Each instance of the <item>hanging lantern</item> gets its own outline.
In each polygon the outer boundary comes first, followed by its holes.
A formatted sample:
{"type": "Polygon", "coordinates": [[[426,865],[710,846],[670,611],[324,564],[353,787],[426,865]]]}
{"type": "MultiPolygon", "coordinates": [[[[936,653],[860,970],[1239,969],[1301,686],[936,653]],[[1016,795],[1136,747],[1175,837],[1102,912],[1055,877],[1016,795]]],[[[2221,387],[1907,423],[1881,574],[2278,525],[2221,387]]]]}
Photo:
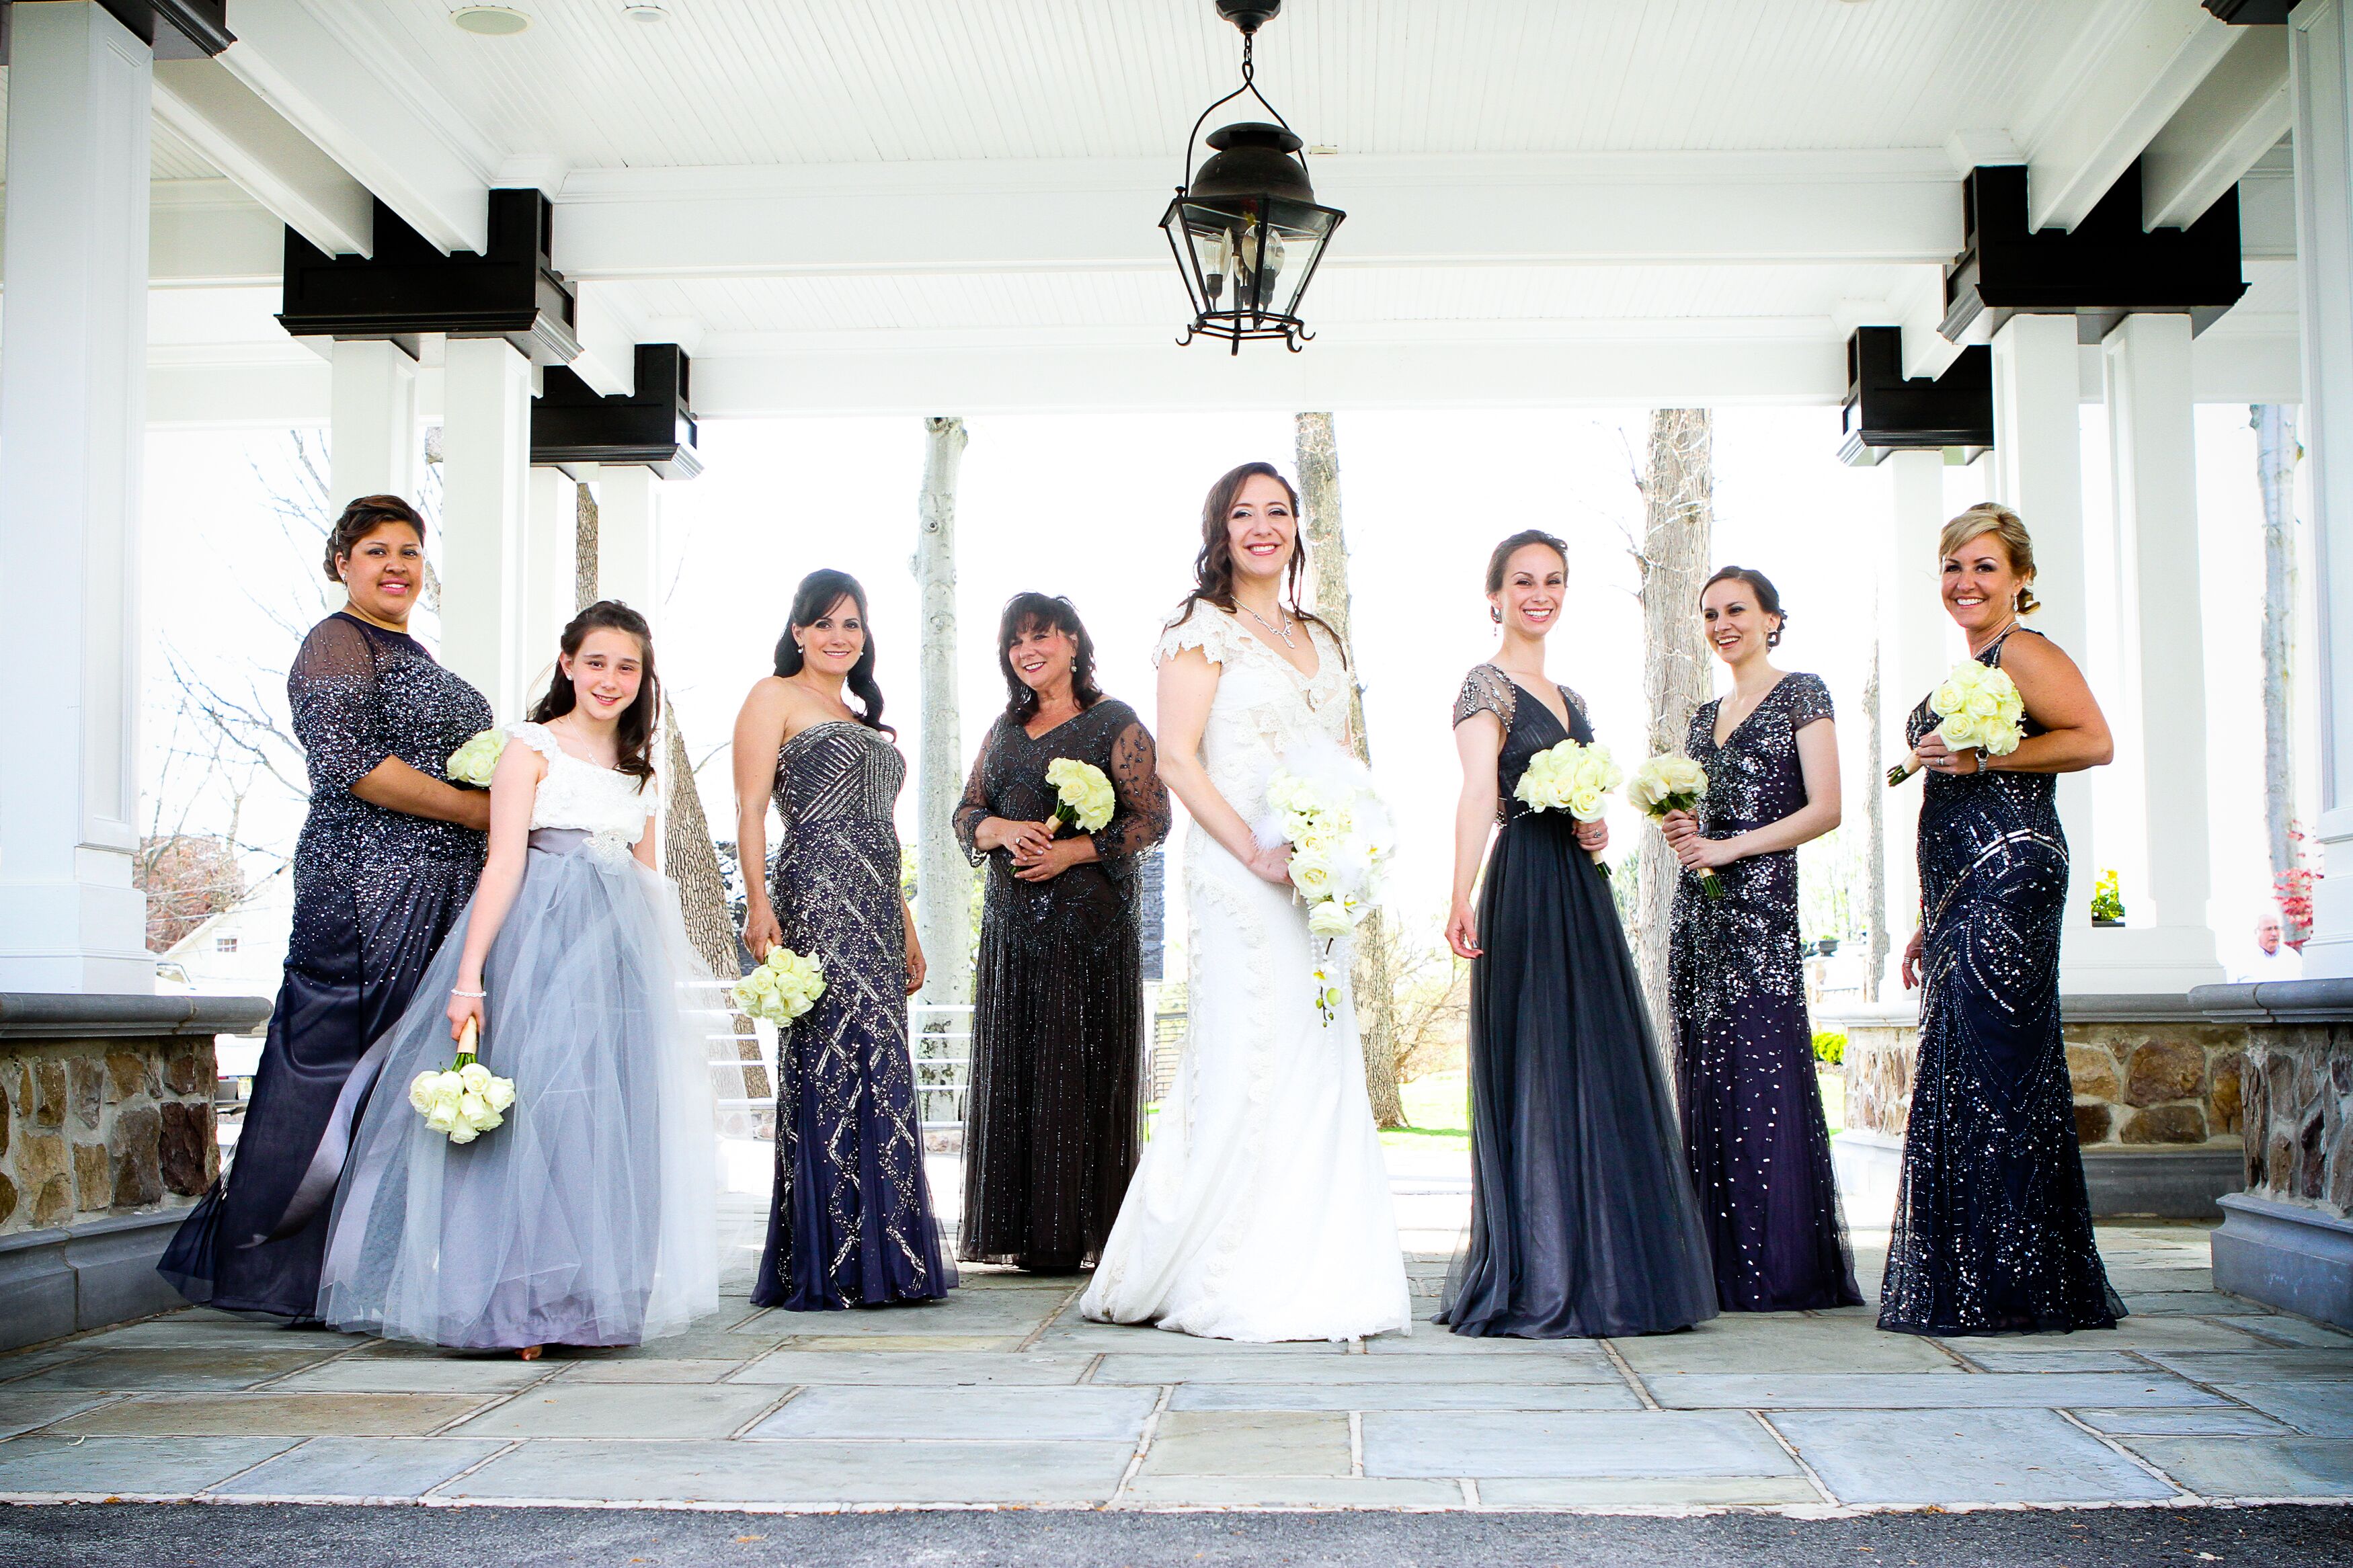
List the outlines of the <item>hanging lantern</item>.
{"type": "Polygon", "coordinates": [[[1186,177],[1161,220],[1193,306],[1195,317],[1179,343],[1205,334],[1229,341],[1235,354],[1245,339],[1281,339],[1294,353],[1310,338],[1298,310],[1329,239],[1345,213],[1317,205],[1302,148],[1303,143],[1254,85],[1253,36],[1280,8],[1281,0],[1216,0],[1218,12],[1243,33],[1242,86],[1203,110],[1187,142],[1186,177]],[[1274,121],[1229,123],[1207,135],[1214,153],[1196,170],[1192,162],[1208,115],[1244,94],[1256,99],[1274,121]]]}

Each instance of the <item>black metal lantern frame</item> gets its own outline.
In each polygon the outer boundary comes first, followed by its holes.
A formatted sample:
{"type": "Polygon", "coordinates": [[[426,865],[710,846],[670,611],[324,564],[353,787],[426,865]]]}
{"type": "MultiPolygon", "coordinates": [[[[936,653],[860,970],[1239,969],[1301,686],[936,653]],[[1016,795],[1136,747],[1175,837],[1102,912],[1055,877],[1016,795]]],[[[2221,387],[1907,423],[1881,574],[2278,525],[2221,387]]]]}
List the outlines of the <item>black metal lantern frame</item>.
{"type": "Polygon", "coordinates": [[[1298,310],[1333,233],[1346,215],[1315,202],[1301,140],[1254,84],[1255,30],[1280,9],[1280,0],[1217,0],[1219,12],[1243,32],[1242,85],[1204,110],[1188,136],[1185,177],[1160,221],[1194,307],[1194,320],[1178,341],[1181,346],[1201,334],[1228,341],[1235,355],[1245,340],[1279,339],[1294,353],[1311,338],[1298,310]],[[1225,124],[1207,137],[1216,153],[1196,171],[1193,161],[1205,122],[1220,107],[1246,96],[1256,99],[1273,121],[1225,124]]]}

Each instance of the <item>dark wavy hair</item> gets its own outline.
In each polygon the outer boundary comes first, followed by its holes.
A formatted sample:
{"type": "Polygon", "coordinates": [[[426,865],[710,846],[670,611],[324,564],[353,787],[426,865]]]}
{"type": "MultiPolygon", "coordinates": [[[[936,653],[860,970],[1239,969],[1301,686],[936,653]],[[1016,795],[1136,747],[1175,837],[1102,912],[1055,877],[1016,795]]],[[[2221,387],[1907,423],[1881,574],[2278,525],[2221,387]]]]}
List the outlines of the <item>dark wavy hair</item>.
{"type": "Polygon", "coordinates": [[[421,545],[426,538],[426,524],[417,510],[404,499],[388,493],[357,498],[350,502],[327,533],[322,567],[329,582],[342,583],[337,563],[350,556],[361,540],[388,523],[398,523],[414,531],[421,545]]]}
{"type": "Polygon", "coordinates": [[[1748,587],[1756,598],[1759,611],[1775,617],[1778,623],[1767,636],[1767,645],[1769,649],[1778,646],[1788,618],[1773,584],[1758,570],[1735,565],[1727,565],[1719,569],[1703,584],[1700,599],[1703,605],[1707,591],[1717,584],[1729,581],[1739,581],[1748,587]]]}
{"type": "Polygon", "coordinates": [[[1485,592],[1492,595],[1502,592],[1504,574],[1510,557],[1519,550],[1527,546],[1539,544],[1547,547],[1560,556],[1565,571],[1568,563],[1568,552],[1565,540],[1540,529],[1530,528],[1516,532],[1501,541],[1491,553],[1485,575],[1485,592]]]}
{"type": "Polygon", "coordinates": [[[1008,691],[1008,720],[1014,724],[1026,724],[1039,711],[1038,693],[1020,681],[1009,655],[1013,641],[1029,628],[1060,631],[1072,637],[1077,648],[1072,675],[1072,693],[1082,711],[1099,702],[1103,695],[1094,679],[1095,645],[1071,601],[1064,596],[1023,591],[1008,601],[1001,615],[997,641],[999,664],[1008,691]]]}
{"type": "MultiPolygon", "coordinates": [[[[565,658],[575,658],[588,633],[604,628],[637,637],[641,648],[641,685],[637,698],[618,718],[616,736],[618,771],[643,783],[655,777],[650,754],[661,699],[649,624],[639,613],[617,600],[598,600],[579,612],[563,630],[560,646],[565,658]]],[[[533,722],[543,723],[574,710],[577,702],[575,685],[559,662],[547,690],[528,715],[533,722]]]]}
{"type": "MultiPolygon", "coordinates": [[[[1307,550],[1304,525],[1296,489],[1274,465],[1261,460],[1241,464],[1219,478],[1208,490],[1202,510],[1202,543],[1195,563],[1196,584],[1168,625],[1178,625],[1189,618],[1198,604],[1206,603],[1230,614],[1238,610],[1232,591],[1236,572],[1228,517],[1240,492],[1250,478],[1263,476],[1275,479],[1285,492],[1295,522],[1294,545],[1285,574],[1285,594],[1293,618],[1324,626],[1338,644],[1342,640],[1327,623],[1300,606],[1300,586],[1305,569],[1307,550]]],[[[1347,663],[1347,649],[1342,645],[1342,658],[1347,663]]]]}
{"type": "Polygon", "coordinates": [[[858,720],[868,727],[895,738],[895,729],[882,722],[884,698],[875,679],[876,647],[865,591],[857,579],[842,571],[828,568],[811,572],[797,584],[788,614],[788,625],[775,649],[775,674],[788,678],[799,672],[804,664],[803,653],[792,635],[793,628],[811,626],[845,597],[852,602],[865,626],[862,653],[846,677],[847,689],[859,701],[858,720]]]}

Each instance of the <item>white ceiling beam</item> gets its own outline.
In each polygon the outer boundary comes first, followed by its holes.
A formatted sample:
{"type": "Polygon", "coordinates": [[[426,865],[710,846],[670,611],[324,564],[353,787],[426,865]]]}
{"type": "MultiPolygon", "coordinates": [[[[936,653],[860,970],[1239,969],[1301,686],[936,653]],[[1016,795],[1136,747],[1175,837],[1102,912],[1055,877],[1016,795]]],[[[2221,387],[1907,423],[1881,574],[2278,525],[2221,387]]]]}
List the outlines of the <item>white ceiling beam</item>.
{"type": "Polygon", "coordinates": [[[426,79],[405,67],[403,56],[377,33],[364,7],[314,9],[303,0],[238,0],[234,26],[238,38],[219,58],[223,66],[439,249],[480,252],[487,247],[487,189],[499,159],[489,142],[426,79]]]}
{"type": "Polygon", "coordinates": [[[576,286],[574,331],[582,351],[567,366],[600,396],[631,395],[635,389],[635,346],[641,341],[639,324],[620,298],[621,289],[611,284],[586,283],[576,286]]]}
{"type": "Polygon", "coordinates": [[[2288,133],[2292,121],[2286,27],[2258,26],[2232,29],[2239,35],[2222,61],[2210,73],[2148,146],[2142,161],[2143,228],[2185,227],[2196,221],[2288,133]]]}
{"type": "Polygon", "coordinates": [[[2238,30],[2216,19],[2196,0],[2105,0],[2044,81],[2034,108],[2022,118],[2018,142],[2028,151],[2030,225],[2034,228],[2071,229],[2089,213],[2229,52],[2238,30]]]}
{"type": "MultiPolygon", "coordinates": [[[[1500,263],[1943,263],[1962,243],[1959,186],[1937,151],[1896,153],[1317,157],[1313,166],[1320,197],[1351,212],[1325,256],[1326,268],[1500,263]]],[[[1098,160],[574,171],[562,186],[553,236],[556,268],[575,280],[855,274],[1154,269],[1172,266],[1156,224],[1171,186],[1162,161],[1098,160]]]]}
{"type": "MultiPolygon", "coordinates": [[[[151,287],[164,289],[245,288],[277,284],[282,274],[284,228],[279,219],[226,180],[155,181],[150,186],[149,273],[151,287]]],[[[5,185],[0,185],[0,235],[5,235],[5,185]]]]}
{"type": "Polygon", "coordinates": [[[368,190],[215,59],[157,60],[153,93],[153,113],[213,165],[290,228],[330,255],[372,255],[374,205],[368,190]]]}

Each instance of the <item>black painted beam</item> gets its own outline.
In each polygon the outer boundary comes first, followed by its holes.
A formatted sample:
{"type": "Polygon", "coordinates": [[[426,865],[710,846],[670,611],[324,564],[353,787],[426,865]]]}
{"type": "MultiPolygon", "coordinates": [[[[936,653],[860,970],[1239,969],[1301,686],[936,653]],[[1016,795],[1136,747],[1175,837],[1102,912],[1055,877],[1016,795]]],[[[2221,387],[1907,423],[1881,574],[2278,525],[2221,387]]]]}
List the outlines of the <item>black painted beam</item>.
{"type": "Polygon", "coordinates": [[[2284,25],[2297,0],[2203,0],[2204,8],[2219,19],[2230,25],[2284,25]]]}
{"type": "Polygon", "coordinates": [[[2237,192],[2232,189],[2188,228],[2143,231],[2140,169],[2137,161],[2073,231],[2028,227],[2028,170],[2022,165],[1978,166],[1964,180],[1965,250],[1946,268],[1944,336],[1957,342],[1986,312],[1992,331],[2019,313],[2074,314],[2081,342],[2096,342],[2125,315],[2137,312],[2187,312],[2196,332],[2211,324],[2243,295],[2237,192]]]}
{"type": "Polygon", "coordinates": [[[1841,460],[1852,466],[1874,466],[1889,450],[1962,448],[1970,459],[1994,447],[1990,350],[1983,345],[1966,347],[1938,378],[1905,378],[1903,372],[1901,328],[1887,326],[1858,328],[1847,344],[1849,384],[1842,411],[1841,460]]]}
{"type": "Polygon", "coordinates": [[[551,203],[536,189],[498,189],[488,192],[490,247],[486,253],[455,252],[445,256],[380,201],[375,204],[375,257],[329,257],[291,229],[287,229],[280,323],[291,335],[412,340],[434,331],[458,337],[503,337],[542,367],[561,365],[577,355],[574,295],[550,262],[551,203]]]}
{"type": "Polygon", "coordinates": [[[532,461],[534,465],[567,467],[583,464],[650,467],[665,479],[690,479],[701,471],[696,424],[691,408],[690,357],[676,344],[638,344],[635,353],[635,391],[625,396],[600,396],[567,367],[550,368],[543,377],[543,394],[533,401],[531,418],[532,461]]]}

